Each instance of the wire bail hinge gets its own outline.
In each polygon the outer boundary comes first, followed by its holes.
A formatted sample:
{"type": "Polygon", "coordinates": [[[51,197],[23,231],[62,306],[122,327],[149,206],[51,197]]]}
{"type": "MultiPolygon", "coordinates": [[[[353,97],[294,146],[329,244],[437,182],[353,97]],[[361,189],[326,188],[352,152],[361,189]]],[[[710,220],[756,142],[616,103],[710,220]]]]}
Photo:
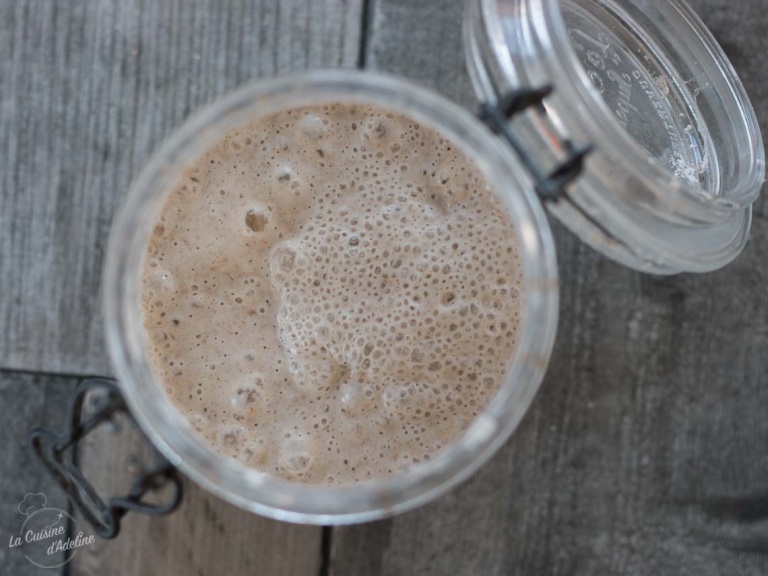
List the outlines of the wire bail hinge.
{"type": "Polygon", "coordinates": [[[86,521],[100,537],[107,539],[113,538],[118,534],[122,517],[129,511],[155,516],[169,513],[177,507],[182,497],[182,484],[174,467],[153,447],[151,462],[147,469],[142,470],[133,481],[128,494],[104,500],[85,477],[73,455],[73,450],[86,436],[100,425],[111,420],[117,413],[124,413],[130,416],[124,401],[114,381],[95,378],[81,381],[69,403],[67,428],[61,433],[47,428],[37,428],[29,434],[30,447],[37,458],[46,468],[51,476],[67,495],[86,521]],[[162,502],[150,502],[144,497],[165,487],[170,485],[170,495],[162,502]],[[87,394],[92,392],[99,394],[93,413],[86,416],[84,406],[87,394]]]}
{"type": "Polygon", "coordinates": [[[511,127],[509,121],[515,115],[534,106],[544,112],[543,100],[552,93],[551,85],[538,88],[526,88],[514,90],[504,95],[493,103],[482,103],[479,111],[478,116],[494,133],[503,137],[513,149],[534,180],[535,189],[541,200],[557,202],[565,192],[565,187],[579,176],[583,170],[585,157],[594,149],[591,144],[578,147],[569,140],[561,140],[560,145],[566,152],[568,157],[547,174],[534,160],[524,147],[511,127]]]}

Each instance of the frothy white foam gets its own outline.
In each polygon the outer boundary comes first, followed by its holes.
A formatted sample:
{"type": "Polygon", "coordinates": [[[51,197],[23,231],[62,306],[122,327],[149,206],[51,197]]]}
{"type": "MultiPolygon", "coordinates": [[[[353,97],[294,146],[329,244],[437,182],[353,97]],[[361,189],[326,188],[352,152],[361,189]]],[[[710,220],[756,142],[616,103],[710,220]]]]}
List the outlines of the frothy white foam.
{"type": "Polygon", "coordinates": [[[519,320],[520,261],[509,218],[473,163],[442,136],[404,116],[377,107],[337,104],[288,110],[256,121],[234,130],[204,153],[187,171],[171,193],[147,249],[143,291],[144,320],[154,367],[175,404],[217,449],[263,471],[292,481],[340,484],[388,476],[430,459],[463,431],[497,391],[516,344],[519,320]]]}

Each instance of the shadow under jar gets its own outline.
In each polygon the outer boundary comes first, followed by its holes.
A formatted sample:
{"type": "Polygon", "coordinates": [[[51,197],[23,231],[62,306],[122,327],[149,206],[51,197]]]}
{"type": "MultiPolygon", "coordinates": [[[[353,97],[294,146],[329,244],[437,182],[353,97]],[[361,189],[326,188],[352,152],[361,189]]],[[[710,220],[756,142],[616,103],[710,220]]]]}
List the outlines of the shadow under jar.
{"type": "Polygon", "coordinates": [[[764,178],[764,151],[755,116],[735,72],[705,27],[686,5],[676,0],[470,0],[465,21],[465,44],[473,81],[484,111],[479,117],[432,92],[396,78],[359,71],[316,71],[253,83],[196,114],[159,149],[133,185],[113,227],[103,284],[108,348],[126,404],[143,431],[169,462],[204,488],[241,507],[280,520],[317,524],[342,524],[368,521],[402,512],[439,496],[474,472],[509,437],[528,408],[547,369],[557,324],[558,281],[554,244],[543,206],[587,243],[620,263],[650,273],[702,272],[722,267],[738,255],[748,237],[751,209],[764,178]],[[285,482],[247,467],[203,442],[171,402],[150,366],[140,300],[143,257],[159,212],[179,175],[204,149],[234,127],[281,110],[333,102],[372,104],[403,114],[447,137],[471,159],[505,205],[517,241],[522,262],[521,319],[518,342],[497,395],[461,436],[431,459],[393,477],[340,487],[329,487],[285,482]]]}

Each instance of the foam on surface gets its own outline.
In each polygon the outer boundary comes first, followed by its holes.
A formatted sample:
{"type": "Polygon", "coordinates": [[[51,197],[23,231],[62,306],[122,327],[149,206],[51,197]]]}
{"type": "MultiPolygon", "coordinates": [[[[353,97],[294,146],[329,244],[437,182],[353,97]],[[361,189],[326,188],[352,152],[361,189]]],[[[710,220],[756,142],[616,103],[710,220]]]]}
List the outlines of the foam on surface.
{"type": "Polygon", "coordinates": [[[263,471],[291,481],[325,484],[341,484],[390,476],[433,457],[467,427],[498,389],[516,344],[519,320],[520,261],[509,218],[473,163],[438,133],[384,108],[342,103],[284,111],[233,130],[192,164],[170,194],[147,249],[142,299],[153,366],[174,403],[215,448],[263,471]]]}

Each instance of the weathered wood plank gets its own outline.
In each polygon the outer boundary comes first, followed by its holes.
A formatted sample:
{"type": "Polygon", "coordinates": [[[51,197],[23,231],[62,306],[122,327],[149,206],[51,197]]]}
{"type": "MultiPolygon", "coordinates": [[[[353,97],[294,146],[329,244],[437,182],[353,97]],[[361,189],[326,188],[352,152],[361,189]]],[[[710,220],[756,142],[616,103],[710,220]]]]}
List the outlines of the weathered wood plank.
{"type": "MultiPolygon", "coordinates": [[[[58,427],[64,426],[66,400],[75,383],[73,379],[45,376],[35,376],[2,371],[0,375],[0,416],[3,447],[0,453],[0,531],[3,539],[0,545],[0,565],[2,573],[17,576],[52,576],[65,573],[65,568],[53,569],[37,568],[26,559],[21,548],[9,548],[9,536],[18,534],[24,520],[17,507],[27,493],[44,493],[47,498],[47,506],[68,510],[67,499],[53,481],[49,479],[42,466],[34,460],[27,447],[27,434],[30,429],[43,424],[58,427]]],[[[62,554],[54,557],[63,560],[62,554]]]]}
{"type": "MultiPolygon", "coordinates": [[[[333,531],[331,574],[512,575],[590,575],[597,574],[714,576],[723,574],[758,575],[768,574],[768,420],[764,415],[768,400],[768,301],[764,296],[768,273],[763,255],[768,248],[768,230],[763,199],[751,244],[737,262],[715,274],[659,279],[629,271],[602,258],[555,224],[562,283],[561,319],[555,353],[548,376],[534,404],[513,438],[487,466],[461,488],[421,509],[387,521],[333,531]]],[[[375,0],[368,64],[419,80],[462,102],[472,101],[456,46],[460,37],[460,12],[456,2],[445,0],[428,4],[405,0],[375,0]]],[[[764,58],[768,20],[759,1],[695,0],[694,5],[721,40],[743,77],[766,129],[768,102],[768,63],[764,58]]]]}
{"type": "MultiPolygon", "coordinates": [[[[315,527],[299,526],[268,520],[227,504],[185,479],[183,504],[171,515],[159,519],[131,514],[124,520],[121,532],[117,539],[109,541],[100,540],[79,553],[73,560],[72,576],[101,576],[105,574],[119,574],[123,576],[146,576],[176,574],[230,574],[234,576],[256,574],[287,576],[315,576],[321,561],[321,530],[315,527]]],[[[80,453],[83,470],[101,494],[125,494],[147,453],[140,437],[132,426],[122,423],[116,430],[98,430],[89,438],[80,453]]]]}
{"type": "Polygon", "coordinates": [[[465,67],[461,28],[464,3],[460,0],[371,0],[369,34],[366,40],[365,67],[403,76],[423,85],[433,88],[464,105],[471,105],[476,102],[465,67]]]}
{"type": "Polygon", "coordinates": [[[68,373],[109,373],[99,315],[99,287],[106,240],[113,213],[131,181],[158,143],[194,109],[250,80],[292,70],[323,66],[355,66],[359,50],[362,0],[225,0],[179,0],[158,2],[146,0],[2,0],[0,8],[0,204],[0,367],[68,373]]]}

